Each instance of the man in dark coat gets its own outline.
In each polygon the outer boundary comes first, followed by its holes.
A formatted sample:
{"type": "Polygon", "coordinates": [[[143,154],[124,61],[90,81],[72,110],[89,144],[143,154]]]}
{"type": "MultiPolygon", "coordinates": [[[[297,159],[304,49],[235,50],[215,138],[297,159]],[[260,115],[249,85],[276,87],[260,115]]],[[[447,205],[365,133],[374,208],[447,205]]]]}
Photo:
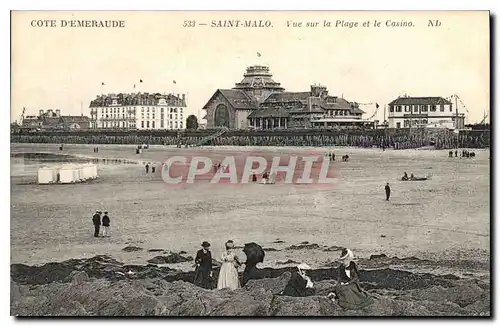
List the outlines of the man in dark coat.
{"type": "Polygon", "coordinates": [[[95,237],[99,237],[99,234],[101,222],[101,215],[100,217],[101,212],[100,211],[96,211],[96,213],[94,214],[92,219],[94,227],[95,227],[94,236],[95,237]]]}
{"type": "Polygon", "coordinates": [[[149,164],[148,162],[145,166],[146,173],[150,172],[149,171],[149,164]]]}
{"type": "Polygon", "coordinates": [[[204,288],[209,289],[211,285],[212,267],[212,258],[211,253],[209,249],[211,244],[205,241],[202,244],[202,248],[197,253],[195,260],[196,266],[194,283],[199,286],[204,288]]]}
{"type": "Polygon", "coordinates": [[[386,201],[389,201],[390,196],[391,192],[391,190],[388,182],[385,187],[386,199],[386,201]]]}
{"type": "Polygon", "coordinates": [[[110,217],[109,219],[108,212],[104,212],[104,214],[102,218],[103,233],[103,237],[109,237],[110,217]]]}

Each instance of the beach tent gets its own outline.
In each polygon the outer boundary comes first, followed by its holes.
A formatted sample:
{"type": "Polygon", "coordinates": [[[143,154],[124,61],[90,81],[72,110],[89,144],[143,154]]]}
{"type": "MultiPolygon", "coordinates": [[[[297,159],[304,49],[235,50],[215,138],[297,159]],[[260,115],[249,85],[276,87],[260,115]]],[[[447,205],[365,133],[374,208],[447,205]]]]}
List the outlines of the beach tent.
{"type": "Polygon", "coordinates": [[[56,177],[54,177],[54,169],[47,167],[42,167],[38,169],[38,183],[41,184],[48,184],[56,182],[56,177]]]}
{"type": "Polygon", "coordinates": [[[98,177],[97,165],[93,164],[92,167],[92,178],[94,179],[98,177]]]}
{"type": "Polygon", "coordinates": [[[82,175],[81,175],[83,171],[82,172],[81,166],[77,165],[72,165],[71,167],[73,171],[73,178],[74,182],[80,182],[82,179],[82,175]]]}
{"type": "Polygon", "coordinates": [[[74,183],[75,181],[75,179],[74,168],[70,166],[64,166],[59,169],[59,179],[60,183],[66,184],[69,183],[74,183]]]}
{"type": "Polygon", "coordinates": [[[94,170],[92,164],[86,164],[82,166],[81,172],[81,176],[80,176],[82,180],[88,180],[93,179],[94,170]]]}

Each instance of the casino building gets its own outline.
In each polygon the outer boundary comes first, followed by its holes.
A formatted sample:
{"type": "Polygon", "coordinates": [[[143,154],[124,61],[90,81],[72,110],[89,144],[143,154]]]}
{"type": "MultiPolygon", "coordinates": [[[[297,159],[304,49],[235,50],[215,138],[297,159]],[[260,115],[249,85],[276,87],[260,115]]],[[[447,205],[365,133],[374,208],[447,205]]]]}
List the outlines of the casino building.
{"type": "Polygon", "coordinates": [[[207,128],[225,127],[231,129],[274,129],[297,128],[337,128],[374,127],[376,122],[362,119],[363,112],[357,103],[348,101],[341,97],[329,95],[327,87],[319,85],[311,85],[309,91],[299,92],[287,92],[279,83],[274,81],[268,66],[249,66],[242,81],[238,83],[231,89],[218,89],[212,96],[202,109],[206,111],[207,128]]]}
{"type": "Polygon", "coordinates": [[[174,96],[173,94],[147,93],[122,93],[118,94],[109,94],[97,96],[90,104],[91,128],[104,129],[128,129],[151,130],[162,130],[185,129],[186,113],[187,108],[185,94],[174,96]]]}

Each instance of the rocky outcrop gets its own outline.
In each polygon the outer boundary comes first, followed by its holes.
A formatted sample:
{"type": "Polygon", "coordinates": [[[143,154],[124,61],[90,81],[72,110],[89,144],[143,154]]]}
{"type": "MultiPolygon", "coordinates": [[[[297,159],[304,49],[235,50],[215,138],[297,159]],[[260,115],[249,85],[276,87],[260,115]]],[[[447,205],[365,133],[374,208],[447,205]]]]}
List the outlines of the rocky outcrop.
{"type": "MultiPolygon", "coordinates": [[[[333,268],[310,270],[308,274],[314,282],[314,294],[306,297],[289,297],[281,295],[297,267],[271,268],[257,268],[257,263],[264,259],[263,249],[256,244],[246,244],[249,271],[239,276],[246,277],[243,287],[235,291],[223,290],[207,290],[193,285],[194,272],[184,272],[166,267],[160,267],[152,264],[144,265],[126,265],[107,256],[98,256],[88,259],[74,259],[58,263],[50,263],[40,266],[11,264],[11,314],[22,316],[488,316],[490,312],[490,284],[479,280],[461,279],[452,275],[434,275],[426,273],[415,273],[387,268],[360,271],[360,283],[374,298],[374,303],[364,309],[353,311],[343,309],[326,297],[334,289],[337,270],[333,268]]],[[[380,256],[371,260],[377,264],[390,258],[380,256]]],[[[216,266],[213,277],[217,278],[218,270],[216,266]]],[[[214,267],[219,263],[214,260],[214,267]]]]}
{"type": "MultiPolygon", "coordinates": [[[[79,274],[73,274],[74,278],[78,277],[79,282],[53,283],[37,286],[17,285],[11,281],[11,314],[21,316],[442,316],[460,316],[489,315],[489,297],[487,292],[478,287],[474,287],[474,295],[479,295],[475,302],[464,307],[455,301],[465,304],[463,293],[437,286],[424,290],[434,295],[421,296],[419,290],[406,292],[401,296],[372,293],[375,299],[373,304],[361,310],[352,311],[343,309],[325,296],[316,294],[308,297],[289,297],[280,295],[291,277],[291,273],[285,273],[278,278],[257,280],[250,280],[245,287],[235,291],[225,290],[204,290],[190,283],[181,281],[169,282],[162,279],[129,280],[111,281],[101,279],[97,280],[81,281],[79,274]]],[[[320,282],[317,286],[326,289],[333,285],[320,282]]],[[[461,291],[468,292],[469,288],[461,291]]]]}

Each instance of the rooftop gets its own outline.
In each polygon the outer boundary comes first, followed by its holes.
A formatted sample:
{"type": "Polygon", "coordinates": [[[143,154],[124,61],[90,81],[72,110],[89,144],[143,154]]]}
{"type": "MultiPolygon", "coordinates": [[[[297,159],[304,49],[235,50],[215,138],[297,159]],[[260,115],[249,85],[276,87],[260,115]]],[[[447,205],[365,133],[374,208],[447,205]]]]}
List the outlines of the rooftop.
{"type": "Polygon", "coordinates": [[[447,105],[451,105],[452,103],[442,97],[398,97],[398,98],[389,103],[389,105],[442,105],[440,104],[447,105]]]}

